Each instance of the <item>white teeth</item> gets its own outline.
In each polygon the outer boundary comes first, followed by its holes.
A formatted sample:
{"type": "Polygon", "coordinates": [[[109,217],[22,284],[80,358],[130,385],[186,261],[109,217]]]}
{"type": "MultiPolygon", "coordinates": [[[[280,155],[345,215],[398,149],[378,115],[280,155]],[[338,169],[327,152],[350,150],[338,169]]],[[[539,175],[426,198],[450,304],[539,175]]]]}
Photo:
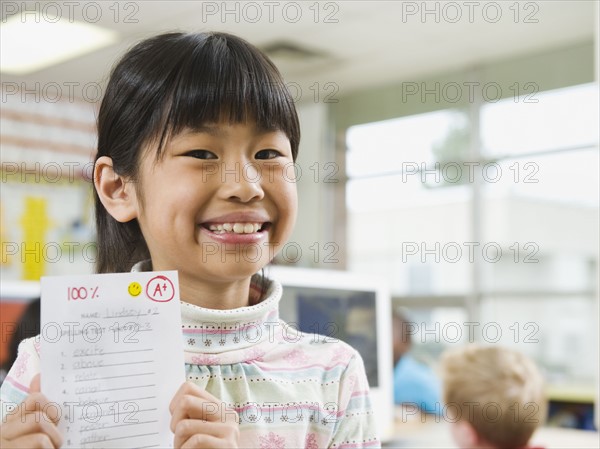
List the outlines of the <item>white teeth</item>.
{"type": "Polygon", "coordinates": [[[208,226],[210,230],[217,234],[222,234],[227,232],[231,232],[239,234],[248,234],[257,232],[262,226],[262,224],[256,223],[226,223],[222,224],[212,224],[208,226]]]}

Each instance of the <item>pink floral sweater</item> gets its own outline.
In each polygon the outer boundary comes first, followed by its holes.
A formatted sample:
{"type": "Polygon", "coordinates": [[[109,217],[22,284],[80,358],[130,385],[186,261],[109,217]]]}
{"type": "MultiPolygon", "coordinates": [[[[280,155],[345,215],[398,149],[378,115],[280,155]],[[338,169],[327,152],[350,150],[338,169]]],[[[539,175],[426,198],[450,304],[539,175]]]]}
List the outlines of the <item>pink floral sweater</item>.
{"type": "MultiPolygon", "coordinates": [[[[299,448],[343,448],[380,447],[372,412],[368,385],[362,360],[357,351],[343,342],[319,335],[300,333],[280,319],[278,313],[282,290],[281,284],[270,280],[266,298],[252,306],[229,310],[211,310],[182,302],[182,334],[187,379],[200,386],[238,412],[240,420],[241,447],[268,449],[299,448]]],[[[39,343],[35,338],[21,342],[18,358],[1,387],[2,419],[12,405],[22,402],[27,395],[31,378],[39,372],[39,343]]],[[[257,290],[254,282],[252,291],[257,290]]]]}

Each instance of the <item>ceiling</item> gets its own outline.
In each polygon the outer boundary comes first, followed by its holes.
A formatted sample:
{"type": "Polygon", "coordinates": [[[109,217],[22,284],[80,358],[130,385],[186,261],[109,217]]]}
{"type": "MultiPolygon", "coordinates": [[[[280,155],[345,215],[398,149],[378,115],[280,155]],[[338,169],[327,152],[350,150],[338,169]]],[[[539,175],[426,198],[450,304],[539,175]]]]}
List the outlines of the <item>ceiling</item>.
{"type": "MultiPolygon", "coordinates": [[[[406,2],[354,1],[320,2],[237,2],[150,1],[146,2],[119,2],[118,17],[114,2],[94,2],[102,5],[102,17],[95,23],[118,31],[121,37],[120,43],[26,76],[2,76],[2,81],[26,83],[103,82],[116,58],[139,39],[164,31],[181,30],[191,31],[214,30],[231,32],[240,35],[260,47],[266,47],[281,42],[295,45],[318,55],[302,59],[274,58],[288,81],[294,81],[307,88],[315,83],[335,82],[340,88],[340,95],[353,90],[436,73],[462,69],[509,57],[593,40],[597,1],[478,2],[406,2]],[[438,7],[439,15],[432,13],[422,16],[423,8],[433,11],[438,7]],[[476,3],[470,11],[468,3],[476,3]],[[515,24],[515,12],[519,14],[515,24]],[[499,11],[502,15],[495,21],[499,11]]],[[[76,19],[82,16],[83,7],[74,9],[73,15],[76,19]]],[[[89,9],[87,17],[93,17],[94,9],[89,9]]],[[[69,11],[65,7],[63,14],[68,17],[69,11]]]]}

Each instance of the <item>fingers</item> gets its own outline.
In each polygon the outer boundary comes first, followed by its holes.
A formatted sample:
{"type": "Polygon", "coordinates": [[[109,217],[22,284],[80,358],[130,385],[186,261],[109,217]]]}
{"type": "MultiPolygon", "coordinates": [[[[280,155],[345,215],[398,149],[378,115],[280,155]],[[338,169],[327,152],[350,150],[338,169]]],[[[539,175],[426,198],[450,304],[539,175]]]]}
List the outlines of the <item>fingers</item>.
{"type": "Polygon", "coordinates": [[[225,441],[219,439],[212,436],[204,435],[197,434],[188,440],[181,446],[174,446],[176,447],[180,447],[183,449],[202,449],[209,448],[211,449],[226,448],[228,449],[237,447],[237,445],[233,446],[225,441]]]}
{"type": "Polygon", "coordinates": [[[180,388],[172,400],[169,408],[172,416],[171,423],[171,429],[173,432],[178,422],[184,419],[190,418],[214,422],[237,422],[238,418],[237,413],[233,410],[226,407],[226,404],[220,401],[212,395],[194,384],[186,382],[180,388]]]}
{"type": "Polygon", "coordinates": [[[30,385],[30,393],[40,392],[41,390],[41,379],[40,374],[36,374],[32,379],[30,385]]]}
{"type": "Polygon", "coordinates": [[[237,414],[233,410],[225,408],[225,404],[220,404],[200,397],[189,395],[184,395],[179,398],[176,408],[172,411],[171,424],[171,429],[174,433],[177,425],[181,420],[188,419],[202,420],[214,423],[221,422],[230,422],[237,418],[237,414]]]}
{"type": "Polygon", "coordinates": [[[7,417],[6,421],[2,426],[2,448],[20,447],[43,448],[59,448],[62,444],[62,438],[56,426],[59,418],[59,408],[54,404],[49,402],[45,396],[40,393],[33,393],[28,396],[25,401],[18,406],[18,412],[12,414],[7,417]]]}
{"type": "Polygon", "coordinates": [[[8,422],[2,426],[2,435],[3,443],[2,448],[6,447],[35,448],[39,447],[58,448],[62,445],[62,437],[59,432],[57,427],[40,411],[33,413],[25,413],[20,420],[15,420],[11,423],[8,422]]]}
{"type": "Polygon", "coordinates": [[[194,384],[186,382],[178,390],[172,400],[169,408],[172,414],[170,428],[175,435],[174,446],[178,448],[196,447],[201,448],[232,448],[238,446],[239,434],[238,416],[234,409],[226,408],[226,404],[194,384]]]}
{"type": "Polygon", "coordinates": [[[3,449],[20,449],[24,448],[35,449],[52,449],[59,448],[59,446],[54,446],[48,435],[39,433],[35,434],[26,435],[15,440],[6,440],[3,438],[0,439],[0,447],[3,449]]]}
{"type": "Polygon", "coordinates": [[[17,410],[9,415],[6,416],[6,423],[22,420],[25,415],[41,413],[43,415],[43,419],[53,424],[57,424],[61,413],[58,405],[49,401],[42,393],[32,393],[27,397],[25,401],[17,406],[17,410]]]}
{"type": "Polygon", "coordinates": [[[212,401],[217,402],[217,398],[212,395],[191,382],[184,382],[175,394],[169,406],[169,409],[172,414],[178,405],[180,400],[183,396],[188,395],[196,396],[200,398],[203,398],[208,401],[212,401]]]}
{"type": "Polygon", "coordinates": [[[22,411],[21,414],[39,411],[43,412],[47,420],[51,421],[54,424],[58,424],[61,412],[57,404],[48,400],[42,393],[31,393],[20,406],[22,411]]]}
{"type": "MultiPolygon", "coordinates": [[[[194,419],[186,419],[180,421],[177,425],[175,431],[174,447],[186,447],[191,444],[200,444],[198,447],[236,447],[239,436],[239,429],[237,423],[215,422],[211,422],[194,419]],[[202,446],[197,440],[207,437],[221,441],[227,442],[226,446],[215,445],[211,446],[202,446]],[[196,441],[196,443],[190,443],[190,441],[196,441]]],[[[197,446],[188,446],[192,448],[197,446]]]]}

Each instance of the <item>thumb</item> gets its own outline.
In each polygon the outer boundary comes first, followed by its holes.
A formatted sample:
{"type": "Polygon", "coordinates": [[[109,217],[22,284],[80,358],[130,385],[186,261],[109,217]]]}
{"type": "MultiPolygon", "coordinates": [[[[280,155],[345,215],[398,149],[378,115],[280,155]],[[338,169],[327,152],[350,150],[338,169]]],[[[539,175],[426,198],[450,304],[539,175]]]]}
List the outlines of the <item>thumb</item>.
{"type": "Polygon", "coordinates": [[[41,379],[40,374],[36,374],[32,379],[30,385],[30,393],[40,392],[41,390],[40,386],[41,384],[41,379]]]}

